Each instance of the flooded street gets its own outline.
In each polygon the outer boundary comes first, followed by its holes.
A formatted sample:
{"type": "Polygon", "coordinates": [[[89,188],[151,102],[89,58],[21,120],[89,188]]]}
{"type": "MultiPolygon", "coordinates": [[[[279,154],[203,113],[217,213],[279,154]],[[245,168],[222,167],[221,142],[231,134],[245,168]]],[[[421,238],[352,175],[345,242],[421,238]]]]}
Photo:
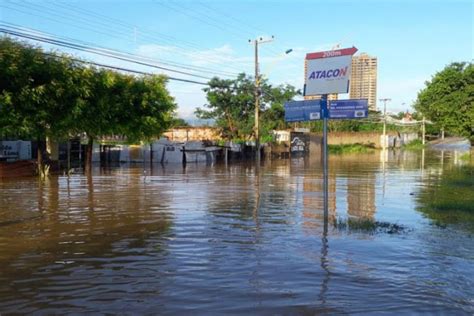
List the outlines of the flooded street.
{"type": "Polygon", "coordinates": [[[0,179],[0,313],[95,313],[166,314],[187,313],[238,314],[259,313],[268,314],[361,313],[432,313],[473,315],[474,311],[474,260],[473,169],[452,152],[375,152],[367,154],[331,155],[329,177],[329,226],[325,236],[323,219],[322,172],[319,161],[307,159],[267,161],[259,168],[250,163],[209,166],[192,164],[186,166],[136,165],[93,170],[93,175],[53,176],[43,182],[33,178],[0,179]],[[354,225],[358,220],[376,223],[377,227],[354,225]],[[444,195],[453,202],[453,210],[442,199],[444,195]],[[433,203],[444,203],[441,208],[433,203]],[[448,209],[451,215],[441,212],[448,209]]]}

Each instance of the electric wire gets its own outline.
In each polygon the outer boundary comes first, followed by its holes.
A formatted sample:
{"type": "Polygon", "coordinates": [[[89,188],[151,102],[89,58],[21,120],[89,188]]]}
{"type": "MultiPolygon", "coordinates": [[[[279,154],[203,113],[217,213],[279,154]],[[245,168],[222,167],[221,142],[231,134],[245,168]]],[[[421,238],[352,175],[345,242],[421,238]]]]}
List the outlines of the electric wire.
{"type": "MultiPolygon", "coordinates": [[[[66,24],[80,29],[84,29],[92,31],[98,33],[117,38],[121,38],[115,33],[106,32],[97,30],[96,25],[94,29],[88,28],[83,25],[94,27],[95,26],[88,23],[82,23],[81,21],[81,26],[79,27],[76,25],[70,23],[66,24]]],[[[205,59],[203,60],[207,62],[221,65],[225,62],[225,67],[229,68],[233,68],[240,72],[242,70],[237,68],[229,64],[229,61],[232,61],[234,63],[238,63],[238,61],[234,60],[223,59],[219,60],[215,59],[209,60],[211,59],[205,59]]],[[[0,6],[23,13],[34,16],[39,16],[30,12],[26,12],[17,8],[13,8],[5,6],[0,4],[0,6]]],[[[57,19],[42,15],[38,15],[41,17],[58,23],[64,24],[65,23],[57,19]]],[[[185,53],[178,51],[175,53],[185,56],[189,58],[189,55],[194,52],[189,52],[185,53]]],[[[62,14],[52,13],[47,11],[46,14],[52,15],[57,17],[64,18],[62,14]]],[[[39,11],[45,14],[44,10],[39,9],[30,7],[29,9],[36,11],[39,11]]],[[[25,7],[25,4],[19,4],[15,2],[9,2],[9,3],[25,7]]],[[[181,47],[173,43],[174,46],[181,48],[181,47]]],[[[38,7],[37,3],[32,5],[38,7]]],[[[129,35],[122,32],[121,34],[129,35]]],[[[70,22],[71,19],[68,19],[68,22],[70,22]]],[[[84,19],[80,20],[84,22],[84,19]]],[[[204,59],[201,56],[200,59],[204,59]]],[[[197,54],[200,53],[198,50],[197,54]]],[[[95,23],[95,21],[92,22],[95,23]]]]}
{"type": "MultiPolygon", "coordinates": [[[[64,18],[64,12],[59,10],[56,8],[51,8],[47,6],[40,5],[36,3],[27,2],[27,1],[19,3],[11,0],[7,0],[8,3],[14,5],[18,6],[50,15],[62,18],[64,18]]],[[[68,16],[68,20],[74,19],[78,20],[83,24],[95,27],[100,26],[110,29],[112,26],[106,23],[101,20],[96,19],[92,19],[85,17],[80,16],[79,13],[72,9],[69,9],[68,16]]],[[[115,26],[113,29],[113,34],[121,34],[129,37],[130,33],[124,33],[124,30],[118,30],[115,26]]],[[[132,30],[135,26],[125,26],[122,24],[117,24],[122,27],[126,27],[126,31],[132,30]]],[[[162,40],[169,42],[171,41],[165,37],[162,40]]],[[[58,2],[53,4],[58,5],[58,2]]],[[[111,34],[110,32],[106,34],[111,34]]]]}
{"type": "MultiPolygon", "coordinates": [[[[223,31],[226,29],[225,32],[232,35],[240,41],[248,41],[249,39],[248,35],[245,31],[245,36],[244,33],[239,34],[234,31],[235,27],[232,27],[227,23],[214,19],[207,14],[206,14],[199,10],[199,14],[192,14],[188,11],[182,6],[175,2],[173,2],[173,5],[170,5],[170,2],[156,2],[157,4],[192,18],[201,22],[202,23],[209,25],[218,29],[218,30],[223,31]],[[207,16],[208,20],[203,19],[200,15],[207,16]],[[216,22],[212,24],[210,21],[216,22]],[[224,26],[229,26],[227,28],[224,26]]],[[[272,48],[270,47],[265,48],[273,54],[270,55],[274,56],[279,57],[280,53],[272,48]]]]}
{"type": "Polygon", "coordinates": [[[39,36],[26,34],[21,32],[14,31],[3,28],[0,27],[0,32],[11,35],[50,44],[82,51],[96,54],[116,59],[133,63],[158,69],[181,74],[210,80],[213,78],[194,74],[192,73],[182,71],[156,65],[139,61],[124,57],[122,57],[97,50],[81,45],[58,40],[48,39],[49,38],[39,36]]]}
{"type": "MultiPolygon", "coordinates": [[[[243,27],[250,31],[255,32],[257,31],[264,35],[267,32],[263,30],[263,28],[252,25],[245,21],[236,18],[227,12],[223,12],[212,7],[206,4],[201,1],[197,1],[196,3],[207,10],[215,12],[218,16],[223,18],[223,21],[218,22],[225,25],[227,25],[232,28],[236,28],[234,26],[243,27]],[[232,26],[229,22],[230,20],[234,21],[232,26]]],[[[271,55],[278,56],[283,52],[292,47],[286,43],[280,40],[276,40],[274,45],[264,46],[267,51],[271,52],[271,55]],[[275,48],[275,46],[279,47],[280,49],[275,48]]]]}
{"type": "MultiPolygon", "coordinates": [[[[137,70],[116,66],[106,64],[83,60],[71,57],[68,57],[70,60],[81,63],[95,66],[114,70],[143,75],[153,76],[157,74],[137,70]]],[[[207,86],[209,85],[206,83],[188,79],[180,78],[165,75],[167,79],[175,81],[202,85],[207,86]]],[[[42,54],[56,58],[65,58],[59,55],[45,52],[42,52],[42,54]]]]}
{"type": "MultiPolygon", "coordinates": [[[[207,25],[217,28],[218,30],[222,30],[222,25],[218,23],[214,23],[202,18],[198,15],[189,13],[186,9],[180,6],[176,2],[175,4],[174,2],[172,6],[168,1],[167,3],[161,2],[154,2],[159,5],[172,10],[181,14],[189,17],[207,25]]],[[[235,37],[240,40],[245,38],[246,37],[232,30],[227,30],[226,32],[233,35],[235,37]]]]}
{"type": "MultiPolygon", "coordinates": [[[[193,11],[194,14],[189,13],[189,11],[181,5],[179,3],[173,2],[174,10],[180,12],[185,15],[192,17],[199,21],[217,28],[222,31],[222,30],[226,29],[226,32],[235,35],[237,39],[241,40],[248,40],[249,36],[248,32],[243,31],[240,26],[238,27],[232,26],[229,22],[227,18],[233,17],[227,14],[225,18],[221,18],[224,20],[219,20],[202,10],[198,11],[193,11]],[[207,18],[207,20],[204,20],[200,17],[203,16],[207,18]],[[214,23],[209,23],[209,20],[213,22],[214,23]],[[240,33],[235,32],[240,30],[240,33]],[[176,9],[177,6],[180,9],[176,9]]],[[[200,2],[196,2],[197,6],[205,7],[205,10],[209,11],[209,9],[217,13],[220,19],[223,14],[200,2]]],[[[279,55],[280,53],[268,45],[267,50],[272,52],[272,55],[279,55]]],[[[249,27],[244,23],[239,23],[255,33],[255,28],[249,27]]],[[[168,0],[167,5],[160,1],[159,4],[170,7],[170,3],[168,0]]],[[[264,31],[258,30],[264,33],[264,31]]]]}
{"type": "MultiPolygon", "coordinates": [[[[105,19],[116,25],[120,25],[129,29],[136,28],[136,26],[121,20],[107,16],[103,14],[99,14],[93,11],[89,10],[76,6],[72,5],[71,3],[55,2],[55,5],[65,8],[69,8],[69,10],[75,11],[79,11],[87,15],[94,16],[101,19],[105,19]]],[[[184,40],[180,40],[173,36],[168,35],[152,30],[146,28],[140,27],[140,33],[144,30],[146,34],[152,34],[155,36],[168,40],[181,42],[195,49],[202,49],[202,47],[194,43],[184,40]]]]}
{"type": "Polygon", "coordinates": [[[168,65],[174,67],[187,69],[185,70],[197,71],[201,73],[217,74],[230,77],[233,77],[238,75],[237,73],[233,73],[222,71],[196,66],[184,64],[162,59],[159,61],[146,57],[139,55],[133,54],[126,52],[112,49],[101,46],[94,46],[94,44],[82,41],[76,40],[66,37],[62,37],[32,29],[20,27],[14,24],[6,22],[0,22],[0,24],[11,29],[18,31],[23,31],[35,33],[36,35],[43,36],[47,36],[48,38],[52,38],[70,42],[77,43],[112,54],[117,54],[120,56],[124,56],[158,64],[168,65]]]}
{"type": "MultiPolygon", "coordinates": [[[[187,43],[187,45],[195,50],[196,49],[200,50],[203,49],[203,48],[195,44],[188,41],[185,41],[179,40],[175,37],[166,35],[167,36],[163,36],[164,35],[160,34],[160,37],[165,37],[168,39],[168,43],[171,40],[187,43]]],[[[136,27],[132,25],[122,21],[119,25],[126,26],[127,29],[131,28],[135,28],[136,27]]],[[[151,39],[153,39],[153,37],[149,36],[147,36],[147,32],[145,32],[145,36],[146,36],[151,39]]],[[[208,59],[206,59],[207,63],[212,61],[208,59]]],[[[226,60],[222,60],[222,62],[229,62],[226,60]]],[[[228,64],[225,66],[232,68],[234,67],[230,67],[228,64]]],[[[178,47],[173,41],[173,45],[174,45],[178,47]]],[[[56,5],[60,4],[56,2],[56,5]]],[[[216,62],[214,59],[212,62],[216,62]]],[[[100,16],[104,16],[102,15],[97,15],[100,16]]],[[[114,19],[112,20],[116,20],[118,19],[114,19]]],[[[75,13],[77,12],[72,11],[75,13]]],[[[217,62],[218,63],[220,63],[221,62],[217,62]]],[[[240,71],[240,69],[237,70],[240,71]]],[[[93,11],[88,11],[91,12],[93,11]]]]}

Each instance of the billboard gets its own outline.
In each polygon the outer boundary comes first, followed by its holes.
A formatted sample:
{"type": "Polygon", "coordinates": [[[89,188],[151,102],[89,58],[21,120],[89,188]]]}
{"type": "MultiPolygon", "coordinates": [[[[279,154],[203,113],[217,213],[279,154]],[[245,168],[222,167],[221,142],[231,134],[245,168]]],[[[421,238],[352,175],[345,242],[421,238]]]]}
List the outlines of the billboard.
{"type": "Polygon", "coordinates": [[[327,94],[334,93],[347,93],[349,90],[349,83],[351,75],[352,55],[358,50],[354,47],[344,49],[306,54],[305,88],[304,95],[306,96],[327,94]]]}

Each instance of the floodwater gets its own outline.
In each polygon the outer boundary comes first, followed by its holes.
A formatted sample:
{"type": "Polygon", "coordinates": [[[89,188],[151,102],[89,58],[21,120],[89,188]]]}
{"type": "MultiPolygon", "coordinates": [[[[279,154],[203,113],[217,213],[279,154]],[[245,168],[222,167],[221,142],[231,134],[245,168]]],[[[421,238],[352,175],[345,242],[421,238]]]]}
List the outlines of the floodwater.
{"type": "Polygon", "coordinates": [[[153,314],[372,314],[427,313],[472,315],[474,311],[474,239],[473,201],[474,184],[472,169],[454,153],[378,152],[373,153],[330,156],[328,230],[324,229],[322,206],[322,174],[319,161],[308,159],[278,160],[264,163],[258,168],[251,164],[164,166],[123,165],[119,167],[94,170],[92,175],[54,176],[42,183],[36,178],[0,179],[0,314],[21,313],[56,314],[72,313],[153,314]],[[348,219],[387,223],[397,229],[369,229],[344,224],[348,219]],[[443,199],[440,213],[433,209],[443,195],[454,202],[452,211],[443,199]]]}

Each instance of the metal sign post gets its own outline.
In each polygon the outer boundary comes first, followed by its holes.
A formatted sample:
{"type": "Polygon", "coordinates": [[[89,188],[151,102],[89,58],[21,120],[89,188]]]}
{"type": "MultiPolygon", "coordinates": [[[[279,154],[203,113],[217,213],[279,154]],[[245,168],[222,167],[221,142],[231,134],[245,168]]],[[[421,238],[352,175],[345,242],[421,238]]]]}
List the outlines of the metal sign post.
{"type": "Polygon", "coordinates": [[[285,121],[290,122],[302,121],[323,120],[323,191],[324,221],[324,231],[327,235],[328,224],[328,119],[358,119],[368,117],[368,100],[342,100],[328,101],[328,94],[333,93],[347,93],[349,89],[349,83],[351,75],[352,55],[357,52],[357,48],[353,47],[343,49],[321,52],[310,53],[306,55],[305,64],[305,77],[304,96],[321,96],[322,99],[298,101],[292,101],[285,103],[285,121]]]}
{"type": "Polygon", "coordinates": [[[328,154],[327,127],[327,123],[329,115],[328,106],[327,95],[322,95],[321,104],[322,109],[323,113],[323,192],[324,190],[323,197],[324,219],[324,232],[327,233],[328,227],[328,154]]]}
{"type": "Polygon", "coordinates": [[[322,159],[323,165],[323,190],[324,224],[324,229],[327,234],[328,226],[328,140],[328,119],[362,119],[368,117],[368,99],[360,99],[338,100],[328,101],[327,94],[323,94],[319,100],[290,101],[285,103],[285,122],[291,122],[304,121],[323,120],[323,140],[322,149],[323,155],[322,159]]]}

